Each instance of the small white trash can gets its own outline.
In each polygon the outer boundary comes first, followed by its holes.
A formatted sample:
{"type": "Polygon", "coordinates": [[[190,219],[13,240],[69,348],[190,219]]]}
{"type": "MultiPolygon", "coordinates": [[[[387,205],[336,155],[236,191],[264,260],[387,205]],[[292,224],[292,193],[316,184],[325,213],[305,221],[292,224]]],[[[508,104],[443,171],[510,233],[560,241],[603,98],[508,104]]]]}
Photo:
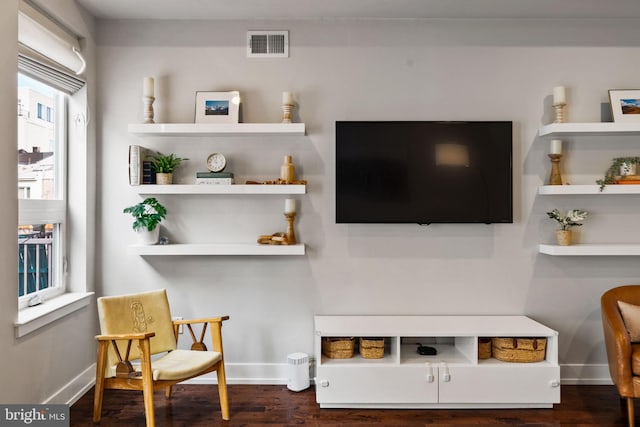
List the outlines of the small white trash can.
{"type": "Polygon", "coordinates": [[[308,388],[310,386],[309,371],[309,357],[306,353],[291,353],[287,357],[287,372],[288,376],[287,385],[288,389],[292,391],[301,391],[308,388]]]}

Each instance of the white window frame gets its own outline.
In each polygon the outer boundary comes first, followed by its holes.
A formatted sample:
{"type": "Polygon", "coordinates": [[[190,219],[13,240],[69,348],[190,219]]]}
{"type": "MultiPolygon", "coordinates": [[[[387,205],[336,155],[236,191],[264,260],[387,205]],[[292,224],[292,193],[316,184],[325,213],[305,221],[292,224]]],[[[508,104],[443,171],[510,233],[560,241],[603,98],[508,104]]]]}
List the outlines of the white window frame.
{"type": "Polygon", "coordinates": [[[19,310],[27,308],[31,300],[37,296],[43,301],[64,294],[67,290],[66,275],[67,207],[68,203],[67,190],[67,179],[68,175],[67,164],[68,134],[67,130],[68,116],[68,104],[67,95],[59,91],[56,97],[55,118],[56,146],[54,151],[55,167],[55,193],[57,198],[52,200],[32,199],[18,199],[18,207],[19,225],[42,224],[50,223],[54,225],[54,234],[52,251],[53,255],[52,269],[49,273],[52,279],[51,287],[24,295],[18,298],[18,306],[19,310]]]}

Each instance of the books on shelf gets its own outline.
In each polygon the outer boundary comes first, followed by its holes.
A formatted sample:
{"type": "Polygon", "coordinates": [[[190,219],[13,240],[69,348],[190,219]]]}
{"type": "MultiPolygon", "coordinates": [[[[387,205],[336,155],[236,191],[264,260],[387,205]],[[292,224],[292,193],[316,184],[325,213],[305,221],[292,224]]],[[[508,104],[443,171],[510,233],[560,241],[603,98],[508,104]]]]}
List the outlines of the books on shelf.
{"type": "MultiPolygon", "coordinates": [[[[145,171],[145,159],[149,156],[151,152],[150,150],[139,145],[129,145],[129,185],[140,185],[144,183],[144,176],[147,175],[147,180],[151,179],[150,172],[151,174],[150,163],[148,161],[148,171],[145,171]]],[[[155,175],[152,180],[155,182],[155,175]]]]}
{"type": "Polygon", "coordinates": [[[234,184],[234,179],[232,178],[196,178],[196,184],[199,185],[230,185],[234,184]]]}
{"type": "Polygon", "coordinates": [[[234,178],[234,174],[231,172],[196,172],[196,178],[234,178]]]}
{"type": "Polygon", "coordinates": [[[196,172],[196,185],[230,185],[234,184],[234,174],[231,172],[196,172]]]}

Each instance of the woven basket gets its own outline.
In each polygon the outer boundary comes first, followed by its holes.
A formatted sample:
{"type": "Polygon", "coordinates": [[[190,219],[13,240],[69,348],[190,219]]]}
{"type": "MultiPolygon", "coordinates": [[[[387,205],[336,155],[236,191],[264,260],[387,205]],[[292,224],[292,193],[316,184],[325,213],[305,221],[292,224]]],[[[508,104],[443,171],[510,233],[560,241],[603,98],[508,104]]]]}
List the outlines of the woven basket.
{"type": "Polygon", "coordinates": [[[342,337],[338,338],[324,337],[322,339],[322,353],[327,357],[334,359],[345,359],[353,357],[354,351],[354,346],[355,342],[354,338],[346,338],[342,337]]]}
{"type": "Polygon", "coordinates": [[[384,338],[362,338],[362,336],[359,340],[359,352],[362,357],[366,359],[379,359],[384,357],[384,338]]]}
{"type": "Polygon", "coordinates": [[[478,359],[481,360],[487,359],[491,358],[492,352],[492,340],[489,338],[479,338],[478,343],[478,359]]]}
{"type": "Polygon", "coordinates": [[[492,351],[493,357],[501,361],[508,362],[527,363],[544,361],[547,338],[492,338],[492,351]]]}

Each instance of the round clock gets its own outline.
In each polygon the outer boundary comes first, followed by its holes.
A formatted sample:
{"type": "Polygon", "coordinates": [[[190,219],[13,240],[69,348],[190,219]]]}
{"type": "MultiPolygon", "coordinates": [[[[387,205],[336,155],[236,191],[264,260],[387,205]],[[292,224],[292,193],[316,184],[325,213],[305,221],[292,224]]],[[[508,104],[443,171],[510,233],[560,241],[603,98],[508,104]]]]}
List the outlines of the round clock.
{"type": "Polygon", "coordinates": [[[219,172],[223,171],[226,166],[226,160],[224,156],[220,153],[213,153],[208,156],[206,163],[208,169],[213,172],[219,172]]]}

